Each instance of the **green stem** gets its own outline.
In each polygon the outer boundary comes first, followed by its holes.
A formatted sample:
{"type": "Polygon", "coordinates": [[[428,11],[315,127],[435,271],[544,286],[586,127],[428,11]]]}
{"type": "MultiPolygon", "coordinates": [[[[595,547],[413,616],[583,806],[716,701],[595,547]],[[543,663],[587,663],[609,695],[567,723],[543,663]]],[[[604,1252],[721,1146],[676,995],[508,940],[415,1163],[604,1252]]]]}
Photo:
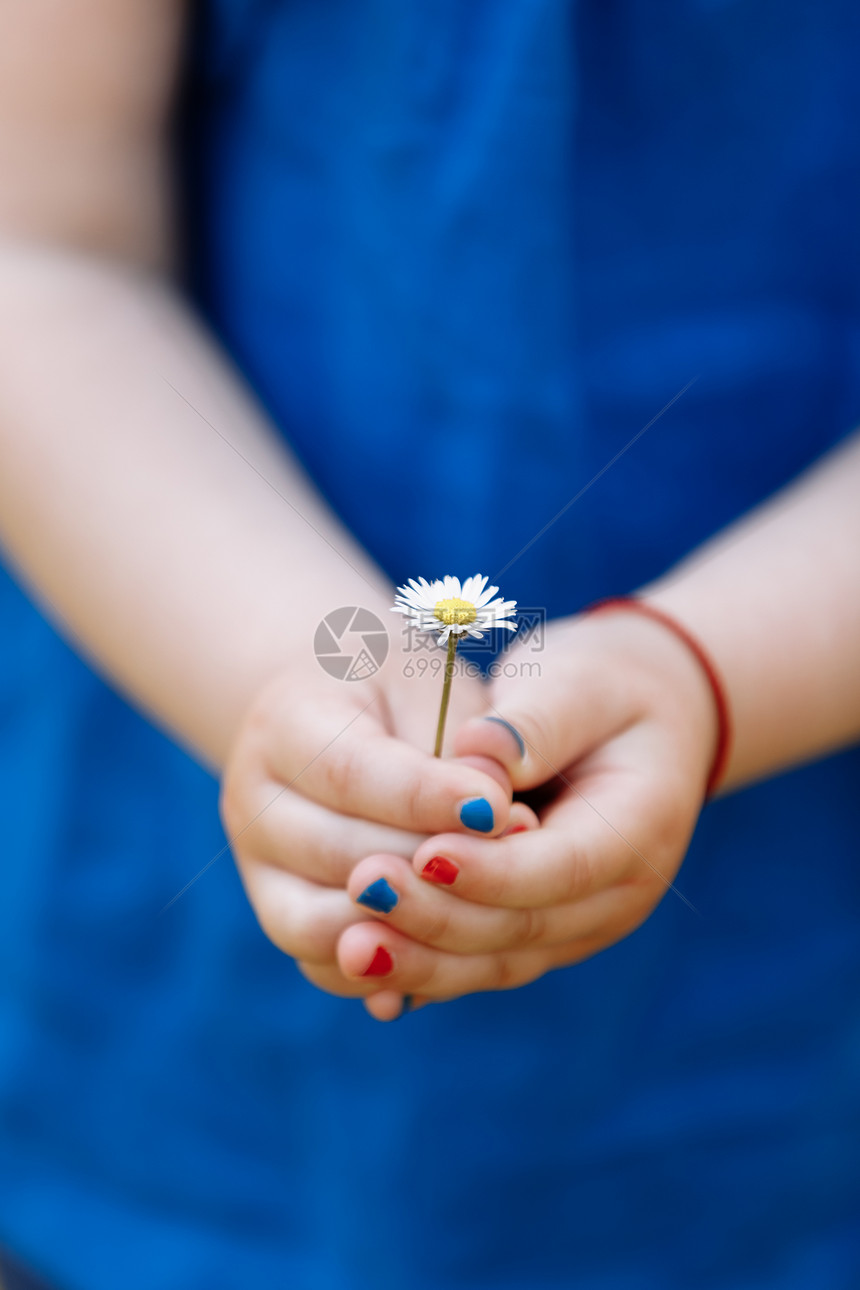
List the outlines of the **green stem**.
{"type": "Polygon", "coordinates": [[[448,639],[448,644],[442,698],[436,736],[434,757],[441,757],[445,725],[450,698],[451,682],[454,674],[455,664],[455,659],[458,637],[453,632],[448,639]]]}

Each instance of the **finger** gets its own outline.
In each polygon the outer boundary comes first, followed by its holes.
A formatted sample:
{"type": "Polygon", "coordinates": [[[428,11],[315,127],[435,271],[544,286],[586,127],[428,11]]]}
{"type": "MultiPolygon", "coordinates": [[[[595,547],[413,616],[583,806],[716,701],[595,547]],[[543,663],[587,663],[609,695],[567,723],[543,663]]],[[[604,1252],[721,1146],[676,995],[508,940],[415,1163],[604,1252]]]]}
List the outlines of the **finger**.
{"type": "Polygon", "coordinates": [[[418,995],[402,995],[396,992],[383,989],[377,993],[367,996],[364,1000],[364,1006],[367,1012],[376,1020],[385,1022],[399,1019],[426,1006],[428,1000],[418,995]]]}
{"type": "Polygon", "coordinates": [[[503,788],[497,762],[476,763],[473,755],[467,761],[437,759],[390,735],[376,714],[333,701],[328,692],[294,700],[283,712],[281,742],[268,764],[273,777],[341,813],[371,819],[396,828],[424,834],[449,829],[462,829],[489,836],[499,833],[508,825],[511,795],[507,780],[503,788]]]}
{"type": "Polygon", "coordinates": [[[607,683],[608,668],[596,672],[591,659],[578,656],[572,651],[557,650],[547,656],[538,675],[502,679],[494,686],[488,712],[465,723],[456,734],[454,748],[458,756],[481,755],[497,759],[508,771],[515,789],[522,790],[537,787],[619,732],[635,718],[629,695],[607,683]]]}
{"type": "Polygon", "coordinates": [[[447,888],[465,900],[508,909],[537,909],[578,901],[630,878],[637,857],[624,831],[608,824],[613,815],[625,820],[626,827],[645,837],[648,832],[647,816],[632,817],[628,805],[594,789],[596,803],[569,792],[546,813],[540,829],[489,841],[451,833],[424,840],[413,857],[413,870],[424,881],[447,888]]]}
{"type": "Polygon", "coordinates": [[[623,881],[656,882],[668,889],[689,843],[697,812],[696,801],[685,802],[666,745],[665,733],[652,722],[641,721],[607,742],[562,779],[563,791],[542,813],[540,831],[494,840],[492,846],[452,834],[422,843],[413,860],[414,869],[427,880],[441,882],[471,901],[516,908],[541,907],[577,900],[623,881]]]}
{"type": "Polygon", "coordinates": [[[407,860],[383,853],[363,859],[350,876],[346,890],[358,908],[369,912],[382,922],[424,945],[459,954],[487,953],[534,943],[544,932],[544,911],[496,908],[456,898],[447,889],[421,881],[407,860]]]}
{"type": "Polygon", "coordinates": [[[534,949],[493,954],[455,955],[420,945],[396,932],[394,928],[359,924],[347,929],[341,936],[338,946],[338,964],[346,981],[366,983],[370,978],[379,985],[406,995],[417,994],[435,1000],[452,999],[464,994],[482,991],[514,988],[536,979],[553,965],[556,950],[534,949]]]}
{"type": "Polygon", "coordinates": [[[605,940],[584,939],[564,946],[504,952],[497,955],[452,955],[416,944],[388,928],[374,932],[365,923],[346,930],[338,945],[338,963],[344,979],[359,988],[371,978],[383,991],[396,991],[424,1002],[442,1002],[473,993],[526,986],[554,967],[579,962],[606,946],[605,940]]]}
{"type": "Polygon", "coordinates": [[[380,852],[409,857],[423,840],[422,836],[335,811],[289,789],[280,789],[269,782],[258,794],[267,805],[258,812],[241,838],[243,849],[261,859],[322,885],[343,888],[356,864],[367,855],[380,852]]]}
{"type": "Polygon", "coordinates": [[[383,990],[364,999],[364,1006],[367,1012],[376,1020],[386,1022],[397,1020],[409,1009],[409,996],[405,996],[395,991],[383,990]]]}
{"type": "Polygon", "coordinates": [[[378,920],[423,945],[456,954],[492,953],[538,946],[554,946],[605,932],[608,939],[617,939],[631,931],[648,915],[660,893],[653,900],[631,885],[614,886],[574,902],[547,908],[503,909],[455,898],[448,890],[421,881],[404,861],[396,857],[380,855],[362,861],[351,876],[348,891],[358,905],[374,914],[378,920]]]}
{"type": "Polygon", "coordinates": [[[392,1021],[426,1006],[429,1000],[419,995],[404,995],[368,981],[347,980],[336,965],[317,965],[298,961],[296,966],[305,978],[319,989],[338,997],[362,1000],[367,1011],[377,1021],[392,1021]]]}
{"type": "Polygon", "coordinates": [[[322,887],[267,863],[243,863],[240,859],[237,864],[247,895],[263,931],[276,946],[291,957],[317,965],[334,963],[337,939],[347,927],[367,917],[349,898],[344,890],[322,887]]]}

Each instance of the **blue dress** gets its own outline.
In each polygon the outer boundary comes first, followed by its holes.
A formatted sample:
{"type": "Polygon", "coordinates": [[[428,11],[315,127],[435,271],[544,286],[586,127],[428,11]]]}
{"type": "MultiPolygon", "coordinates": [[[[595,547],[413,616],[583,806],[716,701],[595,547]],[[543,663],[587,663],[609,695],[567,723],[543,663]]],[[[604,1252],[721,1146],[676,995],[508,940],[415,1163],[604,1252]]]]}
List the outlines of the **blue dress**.
{"type": "MultiPolygon", "coordinates": [[[[702,917],[670,894],[641,930],[608,952],[516,992],[475,996],[379,1027],[354,1003],[318,994],[262,936],[226,855],[162,915],[162,907],[222,846],[214,782],[111,691],[57,636],[9,576],[0,581],[0,762],[4,849],[0,906],[0,1242],[68,1290],[226,1290],[255,1285],[337,1290],[819,1290],[860,1284],[860,792],[855,750],[708,805],[677,882],[702,917]]],[[[658,5],[626,0],[208,0],[188,60],[182,106],[190,289],[324,493],[392,578],[501,570],[574,495],[583,494],[506,572],[505,593],[559,616],[598,596],[632,590],[792,478],[860,420],[860,101],[860,11],[854,0],[678,0],[658,5]],[[694,376],[697,382],[588,489],[589,480],[694,376]]]]}

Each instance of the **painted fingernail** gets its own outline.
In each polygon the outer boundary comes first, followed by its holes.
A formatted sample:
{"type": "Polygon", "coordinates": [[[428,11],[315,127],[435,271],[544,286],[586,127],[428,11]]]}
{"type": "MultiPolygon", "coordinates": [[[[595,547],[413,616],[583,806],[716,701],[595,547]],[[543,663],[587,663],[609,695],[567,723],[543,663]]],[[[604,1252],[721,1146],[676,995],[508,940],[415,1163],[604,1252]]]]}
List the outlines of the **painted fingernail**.
{"type": "Polygon", "coordinates": [[[467,827],[478,832],[487,833],[492,831],[494,824],[493,810],[487,799],[480,797],[465,801],[460,808],[460,820],[467,827]]]}
{"type": "Polygon", "coordinates": [[[383,947],[379,945],[369,965],[364,971],[362,975],[366,977],[371,976],[386,976],[392,971],[393,965],[393,961],[389,952],[383,947]]]}
{"type": "Polygon", "coordinates": [[[498,724],[505,728],[512,735],[518,746],[519,754],[521,758],[525,758],[526,748],[525,743],[522,737],[516,728],[509,722],[502,718],[490,716],[485,718],[485,720],[498,724]]]}
{"type": "Polygon", "coordinates": [[[435,856],[422,868],[422,877],[431,882],[443,885],[453,885],[459,871],[458,866],[445,857],[435,856]]]}
{"type": "Polygon", "coordinates": [[[529,830],[525,824],[518,824],[506,830],[503,836],[509,836],[527,831],[529,830]]]}
{"type": "Polygon", "coordinates": [[[398,904],[399,896],[383,877],[370,884],[356,899],[356,902],[377,912],[387,914],[398,904]]]}

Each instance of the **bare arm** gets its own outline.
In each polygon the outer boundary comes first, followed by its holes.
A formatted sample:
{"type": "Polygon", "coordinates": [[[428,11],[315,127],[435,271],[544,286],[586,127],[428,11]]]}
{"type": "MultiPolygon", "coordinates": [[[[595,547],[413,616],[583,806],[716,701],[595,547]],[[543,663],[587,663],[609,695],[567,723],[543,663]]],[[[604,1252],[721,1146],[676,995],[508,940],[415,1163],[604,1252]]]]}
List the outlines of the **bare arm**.
{"type": "Polygon", "coordinates": [[[91,657],[159,721],[216,766],[222,764],[243,710],[292,650],[310,650],[309,625],[339,603],[375,604],[385,594],[385,581],[312,490],[229,365],[170,285],[171,206],[164,138],[181,33],[181,6],[171,0],[13,0],[4,6],[0,39],[0,537],[15,566],[91,657]],[[192,408],[197,408],[238,451],[234,451],[192,408]]]}
{"type": "Polygon", "coordinates": [[[731,702],[735,730],[734,747],[725,782],[727,787],[755,779],[843,746],[860,737],[860,435],[854,436],[777,496],[722,533],[647,591],[648,598],[683,621],[707,644],[725,679],[731,702]]]}

